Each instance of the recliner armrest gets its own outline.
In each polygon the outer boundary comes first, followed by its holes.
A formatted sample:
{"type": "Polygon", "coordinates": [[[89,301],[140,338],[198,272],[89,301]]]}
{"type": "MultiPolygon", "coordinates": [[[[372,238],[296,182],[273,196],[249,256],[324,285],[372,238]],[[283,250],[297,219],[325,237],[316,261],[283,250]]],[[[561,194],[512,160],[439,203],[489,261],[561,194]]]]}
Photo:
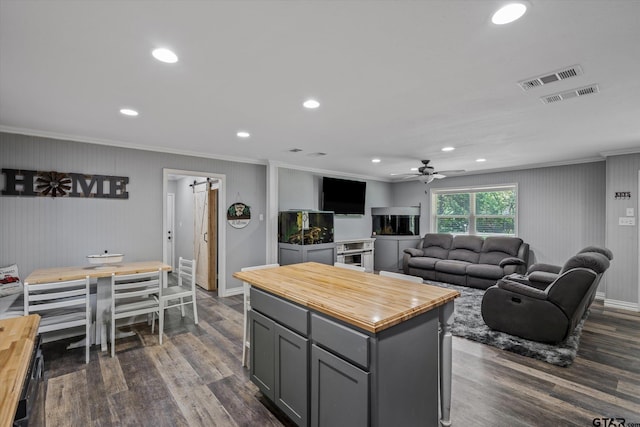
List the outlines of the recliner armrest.
{"type": "Polygon", "coordinates": [[[562,268],[561,266],[554,265],[542,263],[537,263],[530,266],[527,272],[529,274],[535,271],[541,271],[551,273],[559,274],[562,268]]]}
{"type": "Polygon", "coordinates": [[[412,256],[424,256],[424,252],[420,249],[414,248],[405,248],[403,252],[412,256]]]}
{"type": "Polygon", "coordinates": [[[524,265],[525,261],[519,258],[515,257],[509,257],[502,259],[499,263],[499,267],[504,267],[508,265],[524,265]]]}
{"type": "Polygon", "coordinates": [[[552,283],[558,278],[558,274],[550,272],[542,271],[532,271],[528,276],[529,282],[534,282],[538,285],[544,284],[545,287],[552,283]]]}
{"type": "Polygon", "coordinates": [[[526,296],[542,300],[547,300],[547,293],[544,291],[525,284],[505,279],[502,279],[497,282],[497,286],[502,289],[526,296]]]}

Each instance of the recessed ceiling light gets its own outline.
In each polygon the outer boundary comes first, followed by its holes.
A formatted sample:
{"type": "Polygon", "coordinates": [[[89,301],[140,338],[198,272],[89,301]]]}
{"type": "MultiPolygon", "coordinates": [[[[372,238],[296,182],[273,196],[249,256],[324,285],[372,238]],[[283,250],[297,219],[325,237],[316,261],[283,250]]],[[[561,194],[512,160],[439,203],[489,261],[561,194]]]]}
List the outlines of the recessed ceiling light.
{"type": "Polygon", "coordinates": [[[373,163],[380,163],[381,161],[381,159],[377,158],[375,158],[370,161],[373,163]]]}
{"type": "Polygon", "coordinates": [[[303,102],[303,106],[308,109],[315,109],[319,107],[320,105],[320,104],[317,100],[313,99],[308,99],[303,102]]]}
{"type": "Polygon", "coordinates": [[[122,108],[121,110],[120,108],[120,113],[124,115],[133,117],[139,115],[139,113],[135,110],[127,108],[122,108]]]}
{"type": "Polygon", "coordinates": [[[443,147],[440,151],[447,152],[455,150],[455,147],[447,146],[449,147],[443,147]]]}
{"type": "Polygon", "coordinates": [[[238,131],[237,134],[238,137],[243,138],[248,138],[250,137],[250,133],[246,131],[238,131]]]}
{"type": "Polygon", "coordinates": [[[487,160],[484,158],[480,158],[476,159],[476,162],[484,162],[487,160]]]}
{"type": "Polygon", "coordinates": [[[526,5],[522,3],[509,3],[501,8],[493,14],[492,18],[492,22],[497,25],[501,25],[509,23],[514,21],[518,19],[523,16],[527,9],[526,5]]]}
{"type": "Polygon", "coordinates": [[[418,168],[417,167],[413,167],[409,170],[414,171],[418,171],[418,168]]]}
{"type": "Polygon", "coordinates": [[[168,49],[164,48],[158,48],[152,51],[152,55],[158,60],[162,62],[169,63],[177,63],[178,59],[177,55],[172,51],[168,49]]]}

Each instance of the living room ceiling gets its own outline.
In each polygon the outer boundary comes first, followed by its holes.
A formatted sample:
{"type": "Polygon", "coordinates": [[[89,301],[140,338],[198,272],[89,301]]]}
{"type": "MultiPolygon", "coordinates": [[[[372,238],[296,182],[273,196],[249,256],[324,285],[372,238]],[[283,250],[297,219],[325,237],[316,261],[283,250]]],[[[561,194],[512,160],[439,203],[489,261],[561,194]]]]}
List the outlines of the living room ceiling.
{"type": "Polygon", "coordinates": [[[528,11],[520,20],[502,26],[491,24],[491,16],[504,1],[71,1],[0,1],[0,130],[106,144],[261,163],[267,160],[294,167],[392,181],[429,158],[436,171],[462,169],[470,173],[592,161],[606,154],[640,152],[640,0],[528,1],[528,11]],[[579,75],[524,90],[518,83],[570,67],[580,70],[579,75]],[[540,98],[569,92],[594,84],[594,93],[545,104],[540,98]],[[171,48],[180,61],[166,65],[153,58],[150,51],[159,47],[171,48]],[[301,106],[308,97],[320,101],[320,108],[309,110],[301,106]],[[120,108],[137,109],[138,117],[122,116],[120,108]],[[238,138],[237,131],[249,131],[250,138],[238,138]],[[454,151],[440,151],[449,145],[454,151]]]}

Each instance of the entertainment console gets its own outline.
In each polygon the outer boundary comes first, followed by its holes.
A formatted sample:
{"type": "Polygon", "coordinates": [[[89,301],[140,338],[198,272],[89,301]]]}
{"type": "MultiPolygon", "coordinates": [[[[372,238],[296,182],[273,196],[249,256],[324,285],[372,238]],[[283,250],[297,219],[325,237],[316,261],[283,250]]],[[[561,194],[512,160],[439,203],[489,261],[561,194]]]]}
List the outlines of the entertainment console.
{"type": "Polygon", "coordinates": [[[336,241],[337,262],[364,267],[366,272],[373,272],[374,268],[374,244],[375,238],[365,238],[361,239],[356,239],[336,241]]]}

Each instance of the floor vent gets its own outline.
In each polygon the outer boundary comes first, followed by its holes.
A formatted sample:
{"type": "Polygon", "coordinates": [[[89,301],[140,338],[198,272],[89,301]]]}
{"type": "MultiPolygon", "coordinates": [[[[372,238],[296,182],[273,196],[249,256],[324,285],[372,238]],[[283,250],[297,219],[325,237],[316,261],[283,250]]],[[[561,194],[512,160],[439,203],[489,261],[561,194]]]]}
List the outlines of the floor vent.
{"type": "Polygon", "coordinates": [[[591,85],[559,93],[544,96],[540,98],[543,103],[547,104],[587,95],[597,93],[599,92],[599,88],[597,84],[593,84],[591,85]]]}
{"type": "Polygon", "coordinates": [[[582,75],[583,71],[579,65],[573,65],[573,66],[564,68],[556,71],[535,77],[518,82],[519,86],[526,91],[533,88],[538,87],[557,81],[577,76],[582,75]]]}

